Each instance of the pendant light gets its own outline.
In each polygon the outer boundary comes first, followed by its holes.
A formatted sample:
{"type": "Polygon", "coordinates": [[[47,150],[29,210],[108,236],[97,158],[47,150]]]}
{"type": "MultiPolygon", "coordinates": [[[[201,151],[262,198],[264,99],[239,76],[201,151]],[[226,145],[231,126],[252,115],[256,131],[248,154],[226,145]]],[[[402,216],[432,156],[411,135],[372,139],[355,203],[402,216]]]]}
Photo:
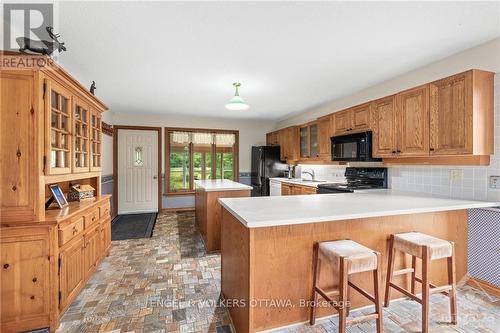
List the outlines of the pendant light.
{"type": "Polygon", "coordinates": [[[245,110],[249,108],[248,104],[239,96],[239,88],[242,84],[238,82],[236,82],[232,84],[235,88],[235,93],[233,97],[225,106],[227,109],[232,110],[245,110]]]}

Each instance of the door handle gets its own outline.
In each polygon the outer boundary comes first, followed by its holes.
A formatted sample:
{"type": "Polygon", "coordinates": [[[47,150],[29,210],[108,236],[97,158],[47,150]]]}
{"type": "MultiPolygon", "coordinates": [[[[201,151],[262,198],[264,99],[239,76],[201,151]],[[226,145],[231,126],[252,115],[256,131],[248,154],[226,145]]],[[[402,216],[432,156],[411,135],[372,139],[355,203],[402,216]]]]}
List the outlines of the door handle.
{"type": "Polygon", "coordinates": [[[157,175],[154,175],[153,178],[154,179],[156,180],[158,178],[157,175]]]}

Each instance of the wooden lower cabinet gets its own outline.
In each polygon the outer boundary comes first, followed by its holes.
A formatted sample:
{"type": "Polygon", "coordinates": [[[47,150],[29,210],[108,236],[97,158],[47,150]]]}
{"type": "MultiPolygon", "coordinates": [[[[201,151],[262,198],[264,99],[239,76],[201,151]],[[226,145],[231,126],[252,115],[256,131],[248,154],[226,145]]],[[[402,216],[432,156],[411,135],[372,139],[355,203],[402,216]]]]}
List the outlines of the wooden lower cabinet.
{"type": "Polygon", "coordinates": [[[85,266],[84,264],[86,275],[92,274],[96,268],[99,261],[101,257],[100,253],[101,235],[100,228],[99,224],[94,227],[84,236],[85,248],[84,254],[85,260],[85,266]]]}
{"type": "Polygon", "coordinates": [[[104,257],[109,253],[111,245],[111,220],[109,212],[109,196],[104,196],[87,203],[70,203],[66,218],[60,213],[57,218],[39,225],[10,226],[2,225],[0,233],[0,248],[1,264],[0,268],[1,304],[9,304],[9,306],[1,306],[1,332],[18,332],[49,327],[51,333],[57,329],[60,317],[79,293],[104,257]],[[85,227],[84,221],[87,216],[99,219],[85,227]],[[103,211],[101,215],[96,216],[95,211],[103,211]]]}
{"type": "Polygon", "coordinates": [[[0,228],[0,247],[1,265],[0,269],[1,301],[0,311],[1,325],[0,332],[15,332],[29,330],[33,327],[46,327],[54,325],[57,321],[57,307],[54,307],[56,297],[52,297],[57,293],[56,272],[57,263],[53,256],[54,252],[53,241],[56,235],[54,226],[30,226],[24,227],[0,228]]]}
{"type": "Polygon", "coordinates": [[[80,237],[60,251],[59,258],[59,282],[60,294],[59,307],[62,311],[67,308],[71,302],[77,295],[84,284],[86,273],[84,262],[85,260],[85,246],[84,237],[80,237]]]}
{"type": "Polygon", "coordinates": [[[281,187],[281,194],[282,196],[287,195],[303,195],[316,194],[316,188],[311,186],[307,186],[282,182],[281,187]]]}

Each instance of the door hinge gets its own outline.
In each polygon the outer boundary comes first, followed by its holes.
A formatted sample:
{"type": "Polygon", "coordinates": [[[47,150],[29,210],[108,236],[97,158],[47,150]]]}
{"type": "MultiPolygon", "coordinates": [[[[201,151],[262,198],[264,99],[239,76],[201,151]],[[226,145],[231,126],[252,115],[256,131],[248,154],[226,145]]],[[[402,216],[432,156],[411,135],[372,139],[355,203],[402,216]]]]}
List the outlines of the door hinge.
{"type": "Polygon", "coordinates": [[[43,94],[42,99],[45,99],[46,89],[46,84],[44,81],[43,86],[43,94]]]}

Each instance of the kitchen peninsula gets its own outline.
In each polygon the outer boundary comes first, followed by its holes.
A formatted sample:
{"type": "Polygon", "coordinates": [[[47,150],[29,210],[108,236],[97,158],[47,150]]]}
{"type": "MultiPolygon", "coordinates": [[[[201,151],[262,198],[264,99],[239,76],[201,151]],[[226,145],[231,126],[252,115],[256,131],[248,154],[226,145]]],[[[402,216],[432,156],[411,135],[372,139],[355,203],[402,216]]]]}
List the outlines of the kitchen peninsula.
{"type": "Polygon", "coordinates": [[[195,199],[195,217],[196,223],[202,237],[206,251],[211,252],[220,250],[221,209],[218,198],[250,197],[252,187],[240,183],[225,179],[197,180],[194,182],[196,186],[195,199]]]}
{"type": "MultiPolygon", "coordinates": [[[[467,274],[467,209],[499,206],[499,203],[483,202],[426,196],[390,190],[371,190],[354,193],[246,198],[230,198],[218,199],[222,207],[221,249],[222,261],[222,293],[226,299],[245,300],[244,306],[228,307],[237,333],[259,331],[307,321],[309,310],[306,302],[311,299],[312,279],[312,252],[314,242],[341,239],[351,239],[382,254],[381,267],[384,285],[387,264],[389,234],[412,231],[416,231],[455,242],[456,250],[456,274],[458,282],[467,274]]],[[[438,261],[431,264],[430,280],[437,285],[445,284],[447,276],[446,270],[441,269],[438,261]]],[[[372,291],[370,273],[362,273],[353,277],[353,282],[365,290],[372,291]]],[[[333,269],[326,264],[319,282],[323,286],[335,286],[333,269]]],[[[353,292],[351,302],[353,308],[370,304],[359,295],[353,292]]],[[[409,266],[411,261],[399,254],[396,257],[396,269],[409,266]]],[[[337,313],[332,308],[324,307],[317,310],[320,317],[337,313]]],[[[398,276],[394,280],[403,285],[406,280],[404,276],[398,276]]],[[[392,298],[401,298],[402,294],[394,291],[392,298]]],[[[421,269],[417,264],[417,276],[421,269]]]]}

